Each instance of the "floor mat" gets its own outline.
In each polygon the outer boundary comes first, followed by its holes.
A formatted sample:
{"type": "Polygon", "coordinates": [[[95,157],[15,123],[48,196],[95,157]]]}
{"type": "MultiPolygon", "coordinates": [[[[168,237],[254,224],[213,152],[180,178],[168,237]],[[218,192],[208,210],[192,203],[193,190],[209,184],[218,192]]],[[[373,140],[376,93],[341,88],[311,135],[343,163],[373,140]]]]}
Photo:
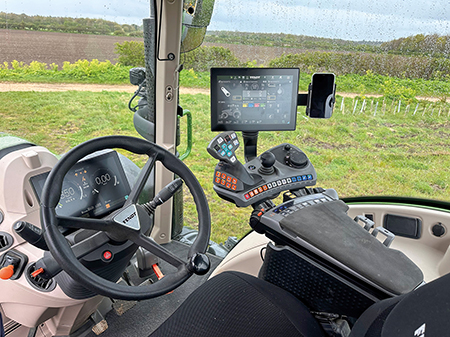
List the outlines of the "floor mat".
{"type": "MultiPolygon", "coordinates": [[[[120,316],[113,310],[106,315],[106,320],[109,328],[101,334],[102,337],[119,337],[129,336],[138,337],[147,336],[151,333],[176,310],[183,301],[196,289],[205,282],[211,273],[220,262],[222,260],[212,255],[209,255],[211,263],[211,269],[206,275],[202,276],[194,275],[182,285],[169,294],[156,298],[139,302],[120,316]]],[[[181,258],[185,258],[190,247],[177,241],[172,241],[170,244],[163,245],[173,253],[181,258]]],[[[97,337],[93,332],[89,332],[88,337],[97,337]]],[[[164,270],[163,262],[160,267],[164,270]]]]}

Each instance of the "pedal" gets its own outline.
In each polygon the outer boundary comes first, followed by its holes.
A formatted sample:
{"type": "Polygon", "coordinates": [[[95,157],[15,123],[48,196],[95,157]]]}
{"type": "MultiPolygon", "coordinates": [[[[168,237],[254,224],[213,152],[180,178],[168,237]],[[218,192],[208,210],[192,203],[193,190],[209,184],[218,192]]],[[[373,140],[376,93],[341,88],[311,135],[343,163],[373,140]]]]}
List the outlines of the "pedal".
{"type": "Polygon", "coordinates": [[[92,327],[92,331],[97,335],[99,335],[108,329],[108,325],[106,320],[104,319],[102,320],[92,327]]]}
{"type": "Polygon", "coordinates": [[[120,316],[122,315],[132,308],[137,304],[137,301],[130,301],[120,300],[116,300],[113,304],[113,308],[118,316],[120,316]]]}

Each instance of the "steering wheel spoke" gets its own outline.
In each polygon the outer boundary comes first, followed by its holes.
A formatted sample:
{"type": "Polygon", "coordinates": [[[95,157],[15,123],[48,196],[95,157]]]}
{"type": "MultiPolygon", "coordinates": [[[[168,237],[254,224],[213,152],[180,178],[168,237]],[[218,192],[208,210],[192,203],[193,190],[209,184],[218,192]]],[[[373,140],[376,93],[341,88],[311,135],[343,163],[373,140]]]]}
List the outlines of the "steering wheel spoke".
{"type": "Polygon", "coordinates": [[[141,171],[134,186],[133,186],[128,198],[124,205],[126,207],[132,204],[136,204],[141,193],[150,175],[155,163],[157,157],[157,153],[152,153],[144,166],[141,171]]]}
{"type": "Polygon", "coordinates": [[[130,239],[135,243],[163,260],[167,262],[178,269],[186,263],[178,257],[173,254],[165,248],[157,243],[150,237],[146,236],[141,233],[135,237],[130,239]]]}
{"type": "Polygon", "coordinates": [[[80,229],[84,229],[102,231],[107,231],[108,227],[110,227],[112,222],[110,221],[99,219],[85,218],[65,216],[56,216],[57,221],[59,226],[66,228],[80,229]]]}

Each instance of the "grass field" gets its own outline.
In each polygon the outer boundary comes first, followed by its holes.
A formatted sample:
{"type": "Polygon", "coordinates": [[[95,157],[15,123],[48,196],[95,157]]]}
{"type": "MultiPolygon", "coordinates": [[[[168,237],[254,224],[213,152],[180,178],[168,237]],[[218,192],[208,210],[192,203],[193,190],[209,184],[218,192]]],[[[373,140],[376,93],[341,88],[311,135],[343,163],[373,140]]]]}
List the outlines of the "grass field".
{"type": "MultiPolygon", "coordinates": [[[[355,108],[356,99],[345,99],[345,108],[341,112],[341,97],[338,97],[334,116],[329,120],[315,120],[304,118],[304,107],[298,115],[297,130],[290,132],[261,132],[259,140],[259,154],[280,143],[289,142],[303,149],[314,165],[318,174],[317,185],[326,188],[335,188],[340,196],[377,195],[396,195],[422,197],[450,201],[450,175],[448,171],[450,164],[450,136],[449,105],[441,102],[433,103],[421,103],[415,112],[416,103],[407,108],[404,102],[398,112],[399,101],[378,99],[378,108],[375,112],[376,101],[366,101],[366,109],[361,110],[363,98],[359,97],[359,105],[355,108]]],[[[0,131],[25,138],[58,154],[63,153],[79,143],[94,137],[115,134],[120,134],[137,136],[132,120],[133,115],[127,108],[129,94],[114,92],[102,92],[98,93],[69,91],[61,93],[14,92],[0,93],[0,131]]],[[[205,127],[210,124],[209,107],[209,96],[201,94],[180,96],[180,104],[193,113],[193,152],[185,161],[198,178],[208,198],[213,222],[213,241],[222,242],[231,234],[241,237],[249,230],[248,221],[251,209],[240,209],[218,198],[212,188],[212,178],[216,161],[206,153],[206,146],[215,134],[205,127]]],[[[189,195],[185,193],[185,224],[195,227],[195,214],[189,195]]],[[[181,123],[182,138],[181,151],[185,148],[185,121],[181,123]]],[[[239,159],[243,162],[243,150],[239,148],[237,154],[239,159]]]]}

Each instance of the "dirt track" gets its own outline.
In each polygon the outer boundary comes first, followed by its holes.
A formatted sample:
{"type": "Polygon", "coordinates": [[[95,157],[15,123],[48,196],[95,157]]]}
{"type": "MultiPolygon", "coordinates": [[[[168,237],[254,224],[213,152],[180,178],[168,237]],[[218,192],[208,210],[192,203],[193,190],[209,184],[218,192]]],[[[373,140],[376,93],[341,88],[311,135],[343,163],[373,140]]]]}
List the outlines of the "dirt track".
{"type": "MultiPolygon", "coordinates": [[[[47,92],[54,91],[58,92],[74,90],[75,91],[89,91],[93,92],[110,91],[116,91],[133,93],[138,87],[131,85],[121,85],[77,84],[57,83],[59,84],[37,83],[26,83],[4,82],[0,82],[0,92],[17,91],[26,91],[47,92]]],[[[209,94],[209,89],[187,88],[180,88],[180,93],[185,94],[196,94],[198,93],[209,94]]]]}
{"type": "MultiPolygon", "coordinates": [[[[0,92],[17,91],[25,91],[48,92],[54,91],[58,92],[74,90],[75,91],[89,91],[93,92],[110,91],[116,91],[134,93],[137,87],[130,85],[110,85],[88,84],[70,84],[62,83],[58,84],[36,83],[24,83],[4,82],[0,82],[0,92]]],[[[209,95],[209,91],[208,89],[180,87],[180,94],[196,94],[200,93],[209,95]]],[[[361,95],[354,93],[338,93],[337,94],[344,97],[354,98],[361,95]]],[[[435,102],[439,101],[439,98],[431,97],[416,97],[420,100],[425,100],[435,102]]],[[[381,95],[364,95],[367,97],[381,97],[381,95]]]]}

